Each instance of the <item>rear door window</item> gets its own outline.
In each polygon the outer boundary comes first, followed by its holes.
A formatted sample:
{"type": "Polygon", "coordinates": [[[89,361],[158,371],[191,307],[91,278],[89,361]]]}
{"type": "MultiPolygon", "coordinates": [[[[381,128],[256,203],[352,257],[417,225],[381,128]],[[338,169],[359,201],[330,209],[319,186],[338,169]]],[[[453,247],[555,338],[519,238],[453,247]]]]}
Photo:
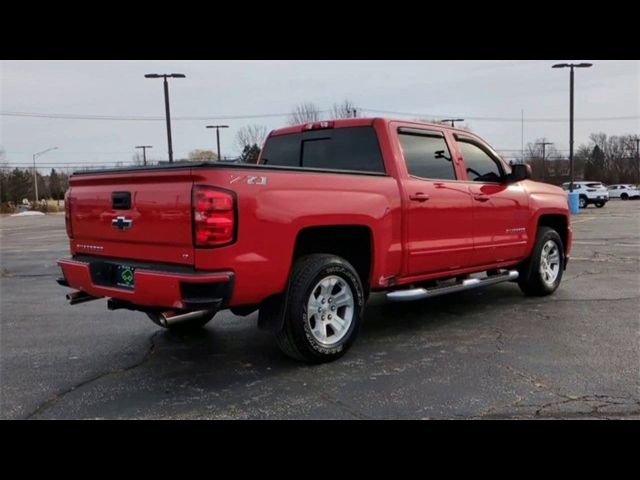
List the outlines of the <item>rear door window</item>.
{"type": "Polygon", "coordinates": [[[436,132],[422,131],[418,129],[399,129],[399,139],[402,149],[408,173],[412,176],[428,179],[457,180],[451,154],[442,133],[436,132]]]}

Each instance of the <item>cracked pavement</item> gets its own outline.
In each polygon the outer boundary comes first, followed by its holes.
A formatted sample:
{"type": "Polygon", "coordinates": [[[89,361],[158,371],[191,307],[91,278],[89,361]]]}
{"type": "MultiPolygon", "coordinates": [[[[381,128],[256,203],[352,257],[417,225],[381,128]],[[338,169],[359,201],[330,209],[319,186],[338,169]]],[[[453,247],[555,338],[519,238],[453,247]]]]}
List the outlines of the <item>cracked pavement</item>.
{"type": "Polygon", "coordinates": [[[1,284],[0,369],[0,417],[7,419],[112,419],[239,419],[338,418],[351,419],[410,418],[497,419],[510,418],[569,419],[640,418],[640,201],[611,201],[602,209],[590,207],[574,217],[574,249],[560,289],[550,298],[527,298],[511,283],[411,303],[390,304],[379,293],[371,296],[359,338],[350,352],[337,362],[318,366],[301,365],[281,355],[269,333],[256,329],[257,316],[240,317],[221,311],[200,334],[176,335],[157,328],[142,313],[107,311],[104,299],[71,307],[63,297],[67,290],[54,282],[59,272],[54,260],[67,254],[63,215],[0,219],[1,284]]]}

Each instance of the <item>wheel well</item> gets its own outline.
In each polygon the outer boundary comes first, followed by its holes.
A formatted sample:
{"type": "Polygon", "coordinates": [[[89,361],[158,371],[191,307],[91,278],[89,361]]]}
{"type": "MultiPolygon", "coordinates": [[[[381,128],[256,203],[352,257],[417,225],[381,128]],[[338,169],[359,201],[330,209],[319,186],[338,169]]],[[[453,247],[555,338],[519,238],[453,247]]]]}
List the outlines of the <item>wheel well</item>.
{"type": "Polygon", "coordinates": [[[360,277],[364,288],[367,289],[370,281],[372,258],[372,237],[370,229],[365,226],[341,225],[337,226],[325,226],[309,227],[300,231],[297,237],[293,257],[294,261],[304,255],[315,253],[326,253],[340,256],[352,264],[360,277]]]}
{"type": "Polygon", "coordinates": [[[565,251],[566,251],[567,246],[568,228],[567,219],[564,215],[550,214],[545,215],[541,215],[538,222],[538,226],[546,226],[554,229],[558,233],[562,240],[565,251]]]}

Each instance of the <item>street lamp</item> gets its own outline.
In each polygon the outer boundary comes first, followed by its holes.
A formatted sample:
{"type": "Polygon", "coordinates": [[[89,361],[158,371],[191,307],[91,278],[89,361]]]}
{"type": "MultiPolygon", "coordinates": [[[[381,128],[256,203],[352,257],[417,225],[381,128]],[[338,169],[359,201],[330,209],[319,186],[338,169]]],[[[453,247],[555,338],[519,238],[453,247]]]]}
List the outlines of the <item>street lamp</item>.
{"type": "Polygon", "coordinates": [[[145,74],[145,78],[164,78],[164,95],[165,103],[166,119],[167,131],[168,143],[169,163],[173,162],[172,138],[171,137],[170,111],[169,104],[169,95],[167,78],[185,78],[185,74],[174,73],[170,74],[145,74]]]}
{"type": "Polygon", "coordinates": [[[542,157],[543,175],[542,179],[544,183],[546,178],[546,174],[545,155],[545,149],[546,145],[551,145],[554,143],[552,142],[547,142],[544,141],[536,143],[536,145],[542,145],[542,157]]]}
{"type": "Polygon", "coordinates": [[[454,127],[455,127],[455,122],[462,122],[465,120],[463,119],[444,119],[440,121],[443,123],[447,122],[451,122],[451,126],[454,127]]]}
{"type": "Polygon", "coordinates": [[[143,151],[143,165],[145,166],[147,165],[146,160],[146,149],[149,148],[154,148],[151,146],[146,145],[144,146],[137,146],[134,148],[138,149],[142,149],[143,151]]]}
{"type": "Polygon", "coordinates": [[[217,144],[217,151],[218,161],[222,160],[221,159],[220,142],[219,129],[224,128],[229,128],[229,126],[227,125],[209,125],[205,127],[208,128],[215,128],[216,130],[217,144]]]}
{"type": "Polygon", "coordinates": [[[586,63],[572,64],[562,63],[553,65],[552,68],[570,68],[570,145],[569,155],[570,167],[570,174],[569,193],[573,192],[574,173],[573,162],[573,153],[574,137],[573,133],[574,127],[574,68],[588,68],[593,65],[590,63],[586,63]]]}
{"type": "Polygon", "coordinates": [[[58,147],[52,147],[37,153],[33,154],[33,165],[34,187],[34,205],[36,205],[38,201],[38,190],[37,179],[36,162],[36,158],[50,151],[58,149],[58,147]]]}

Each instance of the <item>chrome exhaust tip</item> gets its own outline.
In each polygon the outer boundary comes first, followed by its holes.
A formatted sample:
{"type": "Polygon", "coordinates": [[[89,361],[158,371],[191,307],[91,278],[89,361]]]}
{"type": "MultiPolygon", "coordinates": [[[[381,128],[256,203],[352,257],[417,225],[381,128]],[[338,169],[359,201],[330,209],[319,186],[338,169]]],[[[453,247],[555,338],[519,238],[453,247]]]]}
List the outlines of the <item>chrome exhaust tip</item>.
{"type": "Polygon", "coordinates": [[[212,313],[212,310],[199,310],[183,313],[172,311],[163,312],[159,315],[159,319],[161,323],[164,327],[172,326],[180,323],[201,318],[212,313]]]}
{"type": "Polygon", "coordinates": [[[85,292],[81,291],[76,291],[66,295],[66,299],[68,300],[70,305],[74,305],[98,299],[102,297],[97,297],[90,295],[85,292]]]}

